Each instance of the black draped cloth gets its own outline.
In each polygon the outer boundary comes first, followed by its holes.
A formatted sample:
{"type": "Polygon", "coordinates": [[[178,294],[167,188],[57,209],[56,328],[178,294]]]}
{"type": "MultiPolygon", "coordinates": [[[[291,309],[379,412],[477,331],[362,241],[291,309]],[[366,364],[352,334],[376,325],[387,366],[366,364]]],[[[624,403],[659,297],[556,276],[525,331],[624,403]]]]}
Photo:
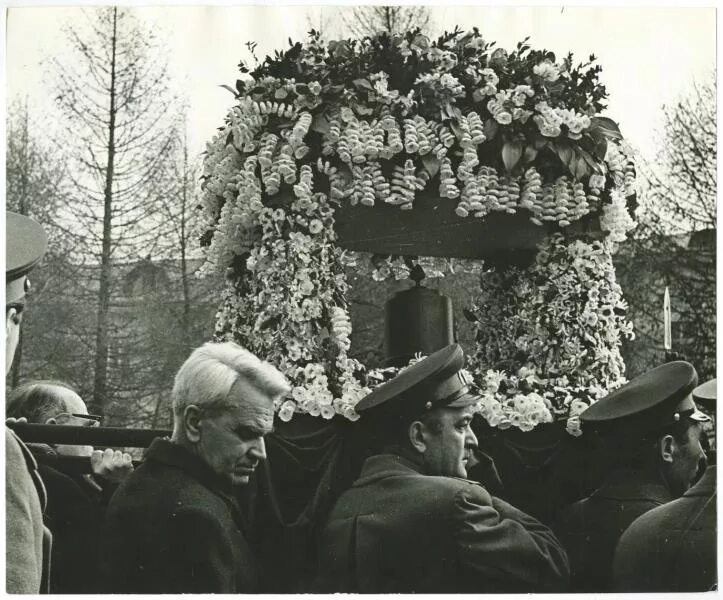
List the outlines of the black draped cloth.
{"type": "Polygon", "coordinates": [[[360,471],[365,455],[363,425],[337,417],[329,421],[304,415],[297,415],[288,423],[277,423],[275,432],[266,438],[267,459],[258,470],[254,481],[243,490],[241,500],[248,510],[253,546],[257,550],[261,567],[261,591],[268,593],[296,593],[313,591],[312,583],[316,573],[316,558],[317,536],[326,516],[341,492],[350,487],[360,471]]]}
{"type": "MultiPolygon", "coordinates": [[[[317,566],[317,539],[327,515],[339,495],[355,481],[365,458],[369,455],[370,425],[362,420],[352,423],[338,416],[328,421],[306,415],[296,415],[289,423],[278,422],[274,433],[266,438],[268,460],[260,466],[254,479],[242,492],[241,501],[247,512],[251,529],[249,536],[258,556],[260,568],[260,591],[266,593],[297,593],[312,592],[317,566]]],[[[488,491],[548,524],[560,508],[585,496],[593,490],[601,475],[585,436],[575,439],[564,431],[564,423],[547,424],[527,433],[512,429],[505,431],[490,428],[482,419],[475,419],[474,427],[480,446],[477,464],[469,471],[469,477],[484,484],[488,491]]]]}

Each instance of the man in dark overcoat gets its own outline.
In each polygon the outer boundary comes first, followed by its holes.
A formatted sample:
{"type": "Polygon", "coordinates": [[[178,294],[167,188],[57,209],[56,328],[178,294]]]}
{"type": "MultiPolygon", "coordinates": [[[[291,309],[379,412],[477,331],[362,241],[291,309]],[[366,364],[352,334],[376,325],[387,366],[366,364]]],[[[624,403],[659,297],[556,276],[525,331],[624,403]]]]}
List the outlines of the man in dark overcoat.
{"type": "Polygon", "coordinates": [[[648,511],[680,497],[691,485],[705,456],[701,445],[702,425],[709,418],[697,409],[691,394],[697,383],[697,374],[692,365],[683,361],[675,361],[653,369],[632,380],[588,408],[581,416],[583,435],[600,435],[604,441],[605,455],[609,461],[608,474],[602,485],[588,497],[562,510],[552,527],[567,550],[571,568],[570,591],[583,593],[612,591],[612,566],[615,548],[621,536],[634,520],[648,511]]]}
{"type": "MultiPolygon", "coordinates": [[[[613,590],[623,592],[698,592],[709,591],[717,588],[716,483],[715,465],[709,465],[702,479],[678,499],[648,512],[635,520],[622,536],[616,550],[613,571],[613,590]]],[[[705,405],[712,395],[715,404],[715,379],[696,388],[693,393],[694,400],[705,405]]]]}
{"type": "Polygon", "coordinates": [[[549,529],[525,513],[490,495],[480,484],[466,479],[466,467],[478,442],[470,426],[479,398],[470,391],[468,375],[462,370],[464,358],[460,347],[452,344],[404,370],[394,379],[377,388],[356,406],[369,431],[379,437],[371,443],[377,452],[366,460],[358,480],[337,500],[323,529],[319,545],[318,590],[324,592],[391,593],[435,593],[548,592],[565,590],[569,565],[564,550],[549,529]]]}
{"type": "Polygon", "coordinates": [[[144,462],[120,485],[107,510],[102,551],[102,571],[109,593],[252,593],[258,590],[254,553],[247,538],[248,531],[236,500],[237,486],[247,485],[251,474],[266,455],[264,438],[273,428],[274,404],[289,392],[289,385],[278,370],[231,342],[206,344],[193,352],[176,375],[173,391],[174,426],[171,439],[155,439],[147,452],[144,462]]]}

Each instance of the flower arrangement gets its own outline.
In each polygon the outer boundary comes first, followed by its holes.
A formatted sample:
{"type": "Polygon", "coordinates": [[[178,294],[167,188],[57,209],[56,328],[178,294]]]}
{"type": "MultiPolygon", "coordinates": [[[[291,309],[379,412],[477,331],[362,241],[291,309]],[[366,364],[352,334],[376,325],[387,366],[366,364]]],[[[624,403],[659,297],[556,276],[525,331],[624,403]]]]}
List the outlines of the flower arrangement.
{"type": "MultiPolygon", "coordinates": [[[[476,354],[471,359],[484,400],[482,414],[491,425],[503,428],[514,426],[526,431],[540,423],[566,417],[576,417],[590,404],[624,382],[624,364],[619,351],[623,338],[633,339],[632,323],[625,320],[627,305],[617,282],[611,256],[611,241],[575,241],[568,243],[561,234],[553,234],[541,245],[534,264],[525,270],[509,269],[502,273],[491,271],[483,273],[478,300],[468,316],[475,322],[477,342],[476,354]]],[[[567,429],[574,434],[579,433],[579,421],[570,421],[567,429]]]]}
{"type": "MultiPolygon", "coordinates": [[[[353,407],[379,378],[349,355],[351,327],[348,313],[345,269],[359,262],[359,256],[339,248],[334,227],[335,210],[345,203],[370,209],[381,202],[411,211],[420,192],[427,191],[449,200],[459,218],[483,218],[492,211],[527,214],[534,224],[560,230],[596,219],[614,241],[621,242],[631,224],[625,198],[634,191],[634,167],[615,122],[599,115],[606,95],[593,60],[574,67],[571,54],[559,62],[551,52],[534,50],[524,40],[510,53],[484,40],[476,29],[466,34],[457,29],[432,42],[418,31],[325,43],[313,30],[306,44],[294,43],[250,69],[239,65],[246,78],[236,82],[236,103],[207,147],[203,173],[200,233],[207,261],[202,269],[226,271],[227,283],[215,333],[220,339],[236,339],[280,368],[293,383],[292,395],[276,407],[281,420],[289,420],[296,412],[331,418],[338,414],[352,420],[359,418],[353,407]]],[[[507,366],[494,392],[493,375],[479,383],[507,409],[509,423],[525,428],[562,411],[558,396],[548,396],[553,386],[566,388],[563,376],[540,378],[545,362],[507,366]],[[531,386],[523,403],[518,396],[524,385],[531,386]],[[510,393],[512,404],[501,402],[510,393]]],[[[375,256],[372,275],[376,279],[405,276],[411,267],[409,259],[375,256]]],[[[565,245],[561,236],[541,250],[537,272],[519,273],[518,286],[533,285],[554,262],[540,259],[546,250],[556,261],[565,245]]],[[[501,361],[509,347],[497,340],[498,355],[484,360],[478,346],[478,369],[501,361]]],[[[568,382],[572,385],[609,384],[612,372],[568,382]]],[[[441,276],[450,265],[435,259],[424,267],[428,275],[441,276]]],[[[516,311],[533,309],[505,296],[512,324],[516,311]]]]}

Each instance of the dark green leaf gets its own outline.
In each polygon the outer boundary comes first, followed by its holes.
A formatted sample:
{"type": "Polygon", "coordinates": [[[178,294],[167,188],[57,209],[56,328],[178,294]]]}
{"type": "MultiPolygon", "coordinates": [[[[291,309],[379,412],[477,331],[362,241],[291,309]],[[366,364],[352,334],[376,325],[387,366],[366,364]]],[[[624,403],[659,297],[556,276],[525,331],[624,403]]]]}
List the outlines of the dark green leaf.
{"type": "Polygon", "coordinates": [[[533,146],[527,145],[524,150],[523,157],[523,163],[528,164],[535,160],[536,156],[537,158],[538,150],[533,146]]]}
{"type": "Polygon", "coordinates": [[[234,96],[238,96],[238,94],[236,90],[225,84],[222,84],[218,87],[221,87],[231,92],[234,96]]]}
{"type": "Polygon", "coordinates": [[[310,93],[309,86],[303,83],[298,83],[300,84],[296,84],[295,88],[297,93],[301,95],[311,94],[310,93]]]}
{"type": "Polygon", "coordinates": [[[584,178],[589,174],[589,170],[586,162],[583,157],[579,157],[576,161],[573,168],[571,170],[574,176],[578,181],[584,178]]]}
{"type": "Polygon", "coordinates": [[[463,308],[462,311],[464,316],[467,320],[471,322],[475,322],[477,321],[477,317],[475,316],[473,312],[466,308],[463,308]]]}
{"type": "Polygon", "coordinates": [[[324,134],[328,133],[330,127],[330,123],[324,114],[321,113],[314,115],[310,129],[319,133],[324,134]]]}
{"type": "Polygon", "coordinates": [[[622,139],[622,135],[617,124],[613,120],[606,117],[593,117],[591,120],[591,130],[599,129],[606,137],[617,140],[622,139]]]}
{"type": "Polygon", "coordinates": [[[355,79],[352,83],[356,88],[361,89],[366,89],[371,91],[375,90],[374,89],[371,83],[366,79],[355,79]]]}
{"type": "Polygon", "coordinates": [[[502,159],[506,169],[509,173],[517,165],[522,155],[522,144],[517,141],[507,141],[502,148],[502,159]]]}
{"type": "Polygon", "coordinates": [[[440,165],[440,161],[431,153],[429,153],[421,156],[421,160],[424,166],[424,167],[431,177],[434,177],[438,173],[440,165]]]}
{"type": "Polygon", "coordinates": [[[490,118],[485,121],[484,128],[484,133],[487,140],[492,140],[496,136],[499,129],[499,125],[494,119],[490,118]]]}

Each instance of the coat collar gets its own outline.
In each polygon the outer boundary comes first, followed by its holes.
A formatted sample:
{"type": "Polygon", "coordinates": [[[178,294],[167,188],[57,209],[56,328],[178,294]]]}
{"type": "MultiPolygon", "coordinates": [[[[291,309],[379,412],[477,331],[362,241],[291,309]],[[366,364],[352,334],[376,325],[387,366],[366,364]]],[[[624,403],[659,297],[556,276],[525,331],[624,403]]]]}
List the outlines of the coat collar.
{"type": "Polygon", "coordinates": [[[712,465],[708,466],[702,478],[684,494],[684,497],[710,497],[716,492],[716,466],[712,465]]]}
{"type": "Polygon", "coordinates": [[[635,500],[652,501],[662,504],[671,501],[674,497],[668,487],[657,473],[653,473],[644,469],[616,469],[607,479],[600,488],[593,493],[591,497],[619,500],[635,500]]]}
{"type": "Polygon", "coordinates": [[[236,507],[233,487],[231,482],[212,471],[205,462],[185,448],[173,442],[167,438],[156,438],[146,452],[145,460],[179,468],[206,487],[236,507]]]}
{"type": "Polygon", "coordinates": [[[372,456],[366,459],[363,465],[359,478],[354,482],[353,487],[359,487],[373,483],[381,479],[392,476],[408,475],[422,475],[421,467],[410,460],[396,454],[380,454],[372,456]]]}
{"type": "MultiPolygon", "coordinates": [[[[367,485],[388,477],[397,476],[430,476],[424,470],[422,466],[416,463],[409,458],[393,453],[386,453],[371,456],[365,460],[359,477],[354,483],[352,487],[359,487],[367,485]]],[[[467,482],[481,487],[481,483],[462,478],[445,476],[449,479],[454,479],[467,482]]]]}

